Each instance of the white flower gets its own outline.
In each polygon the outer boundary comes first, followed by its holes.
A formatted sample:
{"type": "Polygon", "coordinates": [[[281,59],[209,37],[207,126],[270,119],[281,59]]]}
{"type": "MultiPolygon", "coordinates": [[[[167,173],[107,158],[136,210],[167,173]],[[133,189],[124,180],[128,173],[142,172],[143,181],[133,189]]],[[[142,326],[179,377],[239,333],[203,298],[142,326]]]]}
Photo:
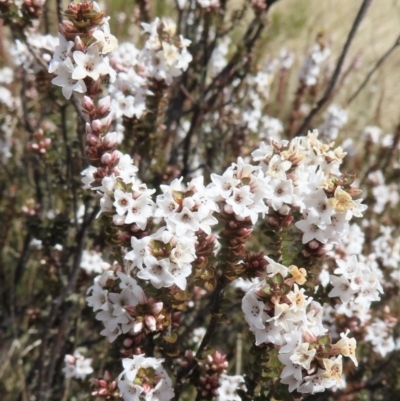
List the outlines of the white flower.
{"type": "Polygon", "coordinates": [[[258,300],[254,292],[250,291],[243,297],[242,304],[242,310],[245,315],[246,322],[251,326],[260,329],[266,328],[263,322],[264,318],[264,303],[258,300]]]}
{"type": "Polygon", "coordinates": [[[348,303],[353,297],[353,295],[358,291],[352,289],[351,284],[348,279],[344,276],[339,277],[332,275],[330,275],[330,281],[331,283],[334,287],[327,296],[332,297],[340,297],[341,301],[345,303],[348,303]]]}
{"type": "Polygon", "coordinates": [[[50,73],[54,73],[69,57],[70,52],[74,44],[72,41],[67,41],[64,36],[60,33],[58,33],[59,43],[60,44],[56,47],[55,52],[51,61],[48,68],[48,72],[50,73]]]}
{"type": "Polygon", "coordinates": [[[317,215],[310,213],[306,219],[298,221],[295,225],[298,228],[303,232],[302,243],[305,244],[309,242],[314,239],[319,241],[324,244],[328,242],[324,231],[326,228],[326,224],[321,221],[317,215]]]}
{"type": "Polygon", "coordinates": [[[145,230],[147,225],[147,219],[153,215],[153,208],[152,201],[147,198],[144,194],[136,199],[131,202],[129,206],[127,215],[125,219],[125,224],[136,223],[141,230],[145,230]]]}
{"type": "Polygon", "coordinates": [[[301,344],[299,348],[290,356],[290,360],[295,364],[301,365],[304,369],[308,370],[310,369],[310,365],[316,353],[316,349],[309,349],[309,343],[305,342],[306,343],[301,344]]]}
{"type": "Polygon", "coordinates": [[[57,86],[62,87],[62,93],[66,99],[70,99],[73,91],[81,93],[85,93],[87,90],[86,86],[83,80],[79,78],[72,78],[73,66],[71,61],[68,57],[64,63],[59,66],[57,71],[58,75],[52,79],[52,83],[57,86]]]}
{"type": "Polygon", "coordinates": [[[183,207],[182,212],[172,214],[169,218],[171,222],[175,223],[175,230],[177,237],[182,236],[188,232],[194,232],[198,231],[200,227],[198,213],[190,211],[187,207],[183,207]]]}
{"type": "Polygon", "coordinates": [[[112,266],[111,265],[103,260],[100,253],[93,251],[87,251],[85,250],[82,255],[82,257],[80,267],[84,270],[89,274],[94,273],[92,272],[99,273],[103,273],[103,271],[108,269],[112,266]]]}
{"type": "Polygon", "coordinates": [[[94,31],[93,36],[99,43],[101,50],[102,54],[106,54],[111,52],[116,49],[118,45],[118,41],[115,36],[110,33],[110,30],[108,22],[107,22],[102,25],[101,29],[99,29],[99,28],[94,31]]]}
{"type": "Polygon", "coordinates": [[[244,378],[240,375],[230,376],[223,374],[220,376],[219,383],[220,385],[218,389],[218,401],[241,401],[242,399],[237,393],[237,389],[240,388],[246,389],[244,385],[244,378]]]}
{"type": "Polygon", "coordinates": [[[85,53],[80,51],[76,51],[72,54],[76,64],[72,74],[72,79],[80,80],[86,77],[90,77],[94,80],[99,79],[100,75],[105,75],[109,74],[109,67],[102,57],[99,54],[99,50],[98,46],[93,46],[85,53]]]}
{"type": "Polygon", "coordinates": [[[143,262],[148,253],[147,252],[146,248],[150,241],[150,237],[145,237],[139,240],[136,238],[132,236],[131,239],[131,245],[133,249],[125,255],[125,259],[128,260],[133,261],[131,268],[135,267],[142,268],[143,266],[143,262]]]}
{"type": "Polygon", "coordinates": [[[71,378],[71,377],[79,379],[83,379],[89,374],[93,373],[93,368],[91,367],[92,359],[83,357],[80,352],[76,350],[73,355],[65,355],[64,362],[65,360],[65,366],[63,369],[66,378],[71,378]]]}

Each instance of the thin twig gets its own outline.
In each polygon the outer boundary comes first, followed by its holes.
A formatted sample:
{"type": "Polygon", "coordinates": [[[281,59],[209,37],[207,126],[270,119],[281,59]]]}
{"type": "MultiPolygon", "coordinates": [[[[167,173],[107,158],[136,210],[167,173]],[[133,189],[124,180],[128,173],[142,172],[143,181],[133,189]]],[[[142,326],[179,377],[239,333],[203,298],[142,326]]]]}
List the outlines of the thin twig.
{"type": "Polygon", "coordinates": [[[350,105],[365,87],[369,81],[372,76],[387,59],[392,53],[400,44],[400,34],[394,43],[381,57],[375,64],[373,68],[368,73],[363,81],[357,89],[349,98],[347,101],[347,105],[350,105]]]}
{"type": "Polygon", "coordinates": [[[341,72],[345,59],[351,44],[360,25],[365,16],[367,11],[373,0],[364,0],[355,19],[352,27],[350,31],[337,63],[333,74],[326,90],[322,97],[308,115],[305,119],[303,123],[300,127],[296,132],[294,136],[297,136],[301,134],[307,129],[308,129],[313,119],[318,113],[329,99],[337,81],[341,72]]]}

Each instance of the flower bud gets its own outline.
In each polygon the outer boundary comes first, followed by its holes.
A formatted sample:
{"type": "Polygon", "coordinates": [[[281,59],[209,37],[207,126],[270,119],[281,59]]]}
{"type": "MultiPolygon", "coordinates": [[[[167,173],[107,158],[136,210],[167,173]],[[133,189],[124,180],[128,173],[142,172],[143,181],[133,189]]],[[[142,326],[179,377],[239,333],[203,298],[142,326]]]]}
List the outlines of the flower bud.
{"type": "Polygon", "coordinates": [[[93,4],[94,3],[85,1],[86,2],[82,2],[79,4],[82,14],[86,14],[90,13],[93,9],[93,4]]]}
{"type": "Polygon", "coordinates": [[[286,216],[290,213],[291,209],[289,205],[285,204],[278,210],[280,211],[278,211],[280,215],[285,216],[286,216]]]}
{"type": "Polygon", "coordinates": [[[156,331],[156,321],[154,317],[155,316],[150,315],[146,315],[145,317],[145,321],[147,328],[151,331],[156,331]]]}
{"type": "Polygon", "coordinates": [[[86,48],[85,44],[83,42],[79,36],[76,36],[74,42],[75,42],[74,46],[74,50],[77,51],[85,52],[86,48]]]}
{"type": "Polygon", "coordinates": [[[106,96],[98,101],[97,107],[96,110],[96,114],[97,118],[102,118],[106,116],[106,114],[108,114],[110,110],[110,105],[111,103],[110,96],[106,96]]]}
{"type": "Polygon", "coordinates": [[[275,217],[271,216],[267,216],[266,219],[267,223],[271,226],[275,226],[276,227],[280,225],[280,224],[279,220],[275,217]]]}
{"type": "Polygon", "coordinates": [[[101,122],[106,131],[108,131],[112,123],[113,119],[113,113],[109,113],[105,118],[101,119],[101,122]]]}
{"type": "Polygon", "coordinates": [[[97,149],[94,147],[87,146],[86,149],[86,153],[89,158],[90,159],[94,160],[98,160],[99,157],[97,149]]]}
{"type": "Polygon", "coordinates": [[[129,338],[126,338],[123,342],[124,347],[129,348],[132,346],[133,342],[133,340],[129,338]]]}
{"type": "Polygon", "coordinates": [[[94,132],[93,131],[90,124],[87,122],[86,123],[85,128],[86,134],[90,134],[94,132]]]}
{"type": "Polygon", "coordinates": [[[100,133],[102,131],[103,127],[103,125],[101,121],[97,119],[95,120],[93,120],[91,124],[91,129],[92,127],[93,132],[98,133],[100,133]]]}
{"type": "Polygon", "coordinates": [[[88,136],[87,134],[87,142],[90,146],[94,147],[98,147],[100,143],[99,138],[98,136],[93,134],[89,134],[88,136]]]}
{"type": "Polygon", "coordinates": [[[321,244],[317,241],[315,240],[313,240],[308,243],[308,247],[313,250],[315,250],[319,248],[321,244]]]}
{"type": "Polygon", "coordinates": [[[89,114],[89,115],[93,115],[95,109],[93,101],[90,97],[86,96],[84,96],[82,100],[82,103],[83,111],[89,114]]]}
{"type": "Polygon", "coordinates": [[[293,223],[294,219],[293,215],[287,215],[287,217],[286,215],[282,221],[282,227],[288,227],[293,223]]]}
{"type": "Polygon", "coordinates": [[[59,24],[59,30],[62,35],[68,40],[74,40],[75,37],[78,32],[78,30],[75,26],[71,21],[64,21],[63,23],[59,24]]]}
{"type": "Polygon", "coordinates": [[[103,388],[106,388],[107,387],[107,383],[106,381],[101,379],[102,380],[98,380],[98,385],[103,388]]]}
{"type": "Polygon", "coordinates": [[[115,132],[108,132],[104,137],[102,141],[103,148],[106,150],[109,150],[116,146],[117,142],[117,133],[115,132]]]}

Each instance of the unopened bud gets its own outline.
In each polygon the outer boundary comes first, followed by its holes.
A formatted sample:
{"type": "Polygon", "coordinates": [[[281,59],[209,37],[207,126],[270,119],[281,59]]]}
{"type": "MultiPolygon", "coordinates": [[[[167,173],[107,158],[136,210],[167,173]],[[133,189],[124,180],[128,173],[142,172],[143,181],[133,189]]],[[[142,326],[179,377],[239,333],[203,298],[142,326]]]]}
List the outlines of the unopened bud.
{"type": "Polygon", "coordinates": [[[97,148],[89,146],[87,146],[86,149],[86,153],[89,158],[93,160],[97,160],[99,157],[97,148]]]}
{"type": "Polygon", "coordinates": [[[103,148],[106,150],[110,150],[116,146],[117,142],[117,133],[115,132],[108,132],[104,137],[102,141],[103,148]]]}
{"type": "Polygon", "coordinates": [[[82,13],[82,14],[86,14],[90,13],[93,9],[93,4],[90,0],[90,2],[84,1],[86,2],[80,2],[80,9],[82,13]]]}
{"type": "Polygon", "coordinates": [[[317,241],[315,240],[313,240],[308,243],[308,247],[313,250],[315,250],[319,248],[321,244],[317,241]]]}
{"type": "Polygon", "coordinates": [[[151,331],[156,331],[156,321],[154,317],[155,316],[150,315],[146,315],[145,317],[145,321],[147,328],[151,331]]]}
{"type": "Polygon", "coordinates": [[[99,143],[100,143],[99,138],[98,136],[93,134],[89,134],[88,136],[87,134],[87,142],[90,146],[94,147],[98,147],[99,143]]]}
{"type": "Polygon", "coordinates": [[[267,223],[272,226],[279,226],[280,224],[279,220],[275,217],[271,216],[267,216],[266,219],[267,223]]]}
{"type": "Polygon", "coordinates": [[[109,153],[108,152],[102,155],[101,160],[102,164],[109,166],[112,166],[116,165],[119,159],[119,153],[114,151],[115,152],[109,153]]]}
{"type": "Polygon", "coordinates": [[[86,123],[85,128],[86,134],[90,134],[94,132],[93,131],[90,124],[87,122],[86,123]]]}
{"type": "Polygon", "coordinates": [[[75,41],[74,49],[75,51],[79,51],[84,52],[86,50],[86,46],[85,45],[79,36],[77,36],[76,35],[74,43],[75,41]]]}
{"type": "Polygon", "coordinates": [[[280,211],[278,211],[280,215],[285,216],[286,216],[290,213],[291,209],[289,205],[285,204],[278,210],[280,211]]]}
{"type": "Polygon", "coordinates": [[[130,348],[132,346],[133,342],[133,340],[129,338],[126,338],[123,342],[123,346],[127,348],[130,348]]]}
{"type": "Polygon", "coordinates": [[[78,30],[72,22],[68,21],[65,21],[61,24],[59,24],[59,32],[64,36],[66,40],[70,41],[74,41],[74,39],[78,32],[78,30]]]}
{"type": "Polygon", "coordinates": [[[89,97],[88,96],[84,96],[82,100],[82,103],[83,111],[89,114],[90,115],[94,114],[95,107],[94,106],[93,100],[89,97]]]}
{"type": "Polygon", "coordinates": [[[106,114],[108,114],[110,109],[110,105],[111,101],[110,100],[110,96],[106,96],[98,101],[97,107],[96,110],[96,114],[98,118],[102,118],[106,116],[106,114]]]}
{"type": "Polygon", "coordinates": [[[288,227],[293,223],[294,219],[293,215],[288,215],[284,217],[281,224],[282,224],[282,227],[288,227]]]}
{"type": "Polygon", "coordinates": [[[106,388],[107,387],[107,383],[106,381],[101,379],[102,380],[98,380],[98,385],[103,388],[106,388]]]}
{"type": "Polygon", "coordinates": [[[91,124],[91,129],[92,127],[93,132],[98,133],[100,133],[102,131],[103,127],[103,125],[101,121],[97,119],[95,120],[93,120],[91,124]]]}
{"type": "Polygon", "coordinates": [[[67,363],[71,364],[75,364],[76,360],[77,359],[73,356],[68,354],[66,355],[65,355],[64,359],[67,363]]]}
{"type": "Polygon", "coordinates": [[[108,131],[112,123],[113,119],[113,113],[109,113],[107,116],[102,119],[101,118],[101,122],[106,131],[108,131]]]}

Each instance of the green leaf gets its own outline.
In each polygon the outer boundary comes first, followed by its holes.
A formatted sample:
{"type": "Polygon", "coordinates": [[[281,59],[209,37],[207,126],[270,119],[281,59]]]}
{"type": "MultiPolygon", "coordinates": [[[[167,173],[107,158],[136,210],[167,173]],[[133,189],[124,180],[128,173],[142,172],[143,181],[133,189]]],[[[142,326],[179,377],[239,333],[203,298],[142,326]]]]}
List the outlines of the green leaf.
{"type": "Polygon", "coordinates": [[[164,341],[168,342],[169,343],[175,343],[177,341],[178,337],[177,333],[174,332],[172,333],[168,336],[169,335],[163,336],[164,341]]]}

